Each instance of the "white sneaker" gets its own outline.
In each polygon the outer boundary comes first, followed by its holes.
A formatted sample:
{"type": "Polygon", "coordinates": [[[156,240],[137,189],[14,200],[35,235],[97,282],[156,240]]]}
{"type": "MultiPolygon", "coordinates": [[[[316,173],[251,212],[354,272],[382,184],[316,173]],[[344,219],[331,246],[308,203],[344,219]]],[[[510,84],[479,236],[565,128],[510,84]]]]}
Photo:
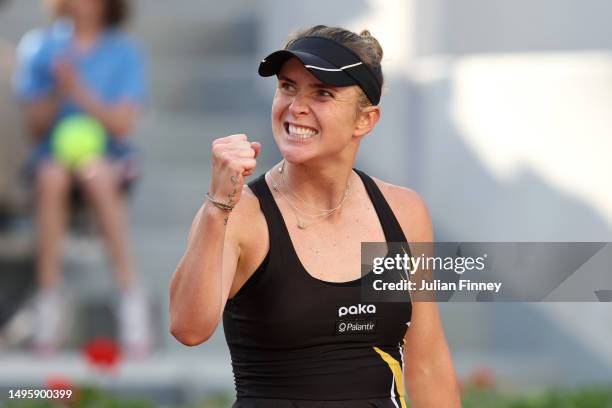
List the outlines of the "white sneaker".
{"type": "Polygon", "coordinates": [[[150,315],[146,296],[140,288],[134,287],[122,292],[118,312],[119,336],[123,352],[127,357],[142,358],[148,356],[152,350],[152,345],[150,315]]]}
{"type": "Polygon", "coordinates": [[[64,305],[62,301],[60,291],[54,287],[49,289],[41,289],[37,294],[34,303],[34,311],[35,315],[34,322],[33,345],[37,353],[47,355],[54,354],[60,347],[62,340],[62,323],[64,315],[63,310],[64,305]]]}

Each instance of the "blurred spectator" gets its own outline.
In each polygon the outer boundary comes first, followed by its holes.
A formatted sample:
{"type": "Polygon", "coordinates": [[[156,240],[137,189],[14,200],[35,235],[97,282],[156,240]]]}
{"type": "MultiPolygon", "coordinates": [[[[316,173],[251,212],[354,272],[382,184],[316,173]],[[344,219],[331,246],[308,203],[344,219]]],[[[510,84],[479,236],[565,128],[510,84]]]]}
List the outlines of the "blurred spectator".
{"type": "MultiPolygon", "coordinates": [[[[17,104],[11,103],[11,90],[10,81],[11,73],[14,67],[14,47],[10,40],[0,37],[0,101],[0,123],[2,123],[2,132],[0,132],[0,177],[0,234],[10,227],[10,221],[13,216],[19,213],[19,209],[23,206],[23,195],[19,187],[18,179],[19,167],[23,161],[26,153],[25,144],[22,136],[23,130],[19,119],[17,104]]],[[[4,12],[5,3],[0,0],[0,13],[4,12]]],[[[1,248],[0,256],[7,255],[6,248],[1,248]]]]}
{"type": "MultiPolygon", "coordinates": [[[[23,135],[23,124],[19,117],[19,105],[12,100],[11,77],[15,62],[15,47],[10,38],[6,37],[6,30],[2,30],[0,37],[0,122],[2,126],[0,133],[0,350],[8,339],[3,325],[10,321],[21,305],[31,279],[30,273],[10,273],[16,270],[29,271],[33,250],[33,244],[30,233],[24,228],[23,218],[26,196],[19,180],[19,172],[27,154],[27,147],[23,135]]],[[[0,20],[5,18],[6,2],[0,1],[0,20]]],[[[12,340],[19,336],[12,336],[12,340]]]]}
{"type": "Polygon", "coordinates": [[[124,0],[47,0],[47,4],[53,12],[53,22],[48,28],[32,30],[23,36],[17,50],[17,68],[14,75],[14,90],[25,111],[29,127],[34,138],[34,145],[26,166],[26,172],[36,191],[37,257],[36,267],[39,290],[36,302],[37,320],[34,343],[37,350],[45,352],[53,351],[59,346],[62,303],[59,293],[61,264],[61,242],[65,232],[69,213],[71,192],[76,187],[92,206],[106,243],[115,272],[116,281],[121,293],[118,312],[120,338],[127,354],[147,354],[151,346],[148,315],[143,293],[136,283],[135,264],[130,245],[123,190],[135,177],[135,151],[127,140],[146,98],[143,58],[139,49],[119,28],[128,16],[128,3],[124,0]],[[85,115],[101,124],[106,134],[105,148],[102,155],[73,167],[59,160],[53,139],[56,126],[74,115],[85,115]]]}

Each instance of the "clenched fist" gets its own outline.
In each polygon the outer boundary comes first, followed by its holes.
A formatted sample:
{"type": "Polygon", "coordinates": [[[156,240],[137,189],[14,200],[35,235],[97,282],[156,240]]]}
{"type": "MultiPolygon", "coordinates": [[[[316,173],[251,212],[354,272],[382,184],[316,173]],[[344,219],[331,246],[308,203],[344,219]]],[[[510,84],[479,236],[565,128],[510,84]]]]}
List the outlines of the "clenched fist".
{"type": "Polygon", "coordinates": [[[244,181],[244,177],[251,175],[256,167],[256,159],[259,154],[261,147],[260,142],[249,142],[246,134],[234,134],[226,137],[215,139],[212,144],[212,171],[211,184],[209,189],[209,193],[218,200],[234,205],[239,201],[244,181]]]}

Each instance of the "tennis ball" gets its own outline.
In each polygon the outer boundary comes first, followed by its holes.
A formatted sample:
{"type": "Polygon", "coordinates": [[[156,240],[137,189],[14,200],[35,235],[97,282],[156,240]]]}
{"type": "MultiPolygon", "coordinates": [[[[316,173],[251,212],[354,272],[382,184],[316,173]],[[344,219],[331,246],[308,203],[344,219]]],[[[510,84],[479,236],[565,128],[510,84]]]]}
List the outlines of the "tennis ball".
{"type": "Polygon", "coordinates": [[[66,118],[60,121],[55,128],[51,137],[52,150],[55,157],[57,159],[71,169],[75,169],[89,161],[104,154],[106,147],[106,133],[104,127],[96,120],[88,116],[82,115],[74,115],[66,118]]]}

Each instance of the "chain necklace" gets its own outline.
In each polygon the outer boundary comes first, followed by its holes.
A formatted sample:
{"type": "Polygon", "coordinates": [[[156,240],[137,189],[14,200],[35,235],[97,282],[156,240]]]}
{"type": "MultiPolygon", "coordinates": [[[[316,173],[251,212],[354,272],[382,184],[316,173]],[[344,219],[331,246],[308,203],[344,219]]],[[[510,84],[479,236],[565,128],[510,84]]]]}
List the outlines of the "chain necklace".
{"type": "Polygon", "coordinates": [[[346,188],[342,199],[340,203],[336,207],[329,209],[320,209],[308,203],[304,200],[293,190],[289,184],[288,180],[285,179],[286,170],[285,169],[286,160],[283,159],[282,165],[280,166],[278,170],[281,175],[282,184],[286,185],[290,193],[306,206],[310,208],[315,210],[318,214],[326,214],[334,212],[344,205],[349,193],[350,189],[350,183],[347,182],[346,188]]]}
{"type": "MultiPolygon", "coordinates": [[[[309,214],[298,208],[286,194],[279,188],[279,184],[272,178],[272,188],[277,192],[286,200],[292,209],[296,218],[298,228],[304,230],[315,223],[328,217],[341,208],[344,204],[350,190],[348,182],[347,187],[343,198],[339,205],[331,209],[323,210],[317,209],[320,214],[309,214]],[[308,217],[316,219],[309,223],[305,223],[302,219],[299,214],[308,217]]],[[[281,175],[281,180],[282,184],[286,185],[291,193],[291,189],[282,176],[285,162],[283,160],[283,165],[277,169],[281,175]]]]}

